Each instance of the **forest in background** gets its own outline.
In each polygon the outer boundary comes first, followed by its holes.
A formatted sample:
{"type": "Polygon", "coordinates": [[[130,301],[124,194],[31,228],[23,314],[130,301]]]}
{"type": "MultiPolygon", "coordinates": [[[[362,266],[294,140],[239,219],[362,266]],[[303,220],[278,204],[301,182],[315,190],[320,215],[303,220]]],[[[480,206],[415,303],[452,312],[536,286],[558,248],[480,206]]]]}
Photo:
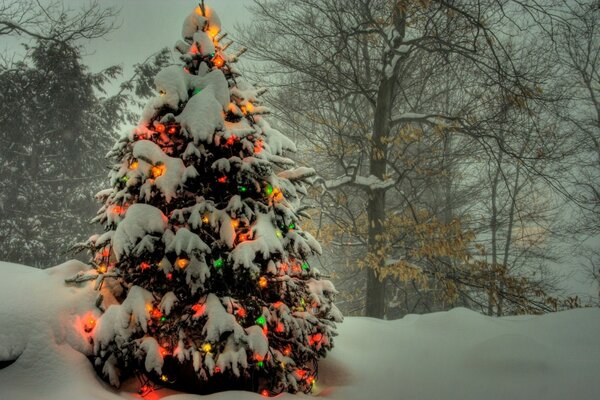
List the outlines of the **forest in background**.
{"type": "MultiPolygon", "coordinates": [[[[273,123],[298,142],[297,163],[317,169],[318,177],[305,201],[312,231],[324,246],[325,254],[313,263],[331,277],[340,292],[337,303],[346,314],[394,318],[410,313],[424,313],[462,306],[491,315],[542,313],[565,308],[598,304],[597,297],[583,297],[567,291],[564,285],[576,271],[585,271],[587,280],[599,282],[600,170],[600,1],[537,1],[267,0],[254,2],[248,24],[230,31],[236,46],[247,48],[252,61],[245,63],[250,76],[268,91],[273,123]]],[[[73,257],[65,254],[74,243],[85,240],[94,229],[88,222],[98,210],[93,195],[108,184],[106,154],[120,134],[135,124],[141,100],[150,96],[153,76],[163,67],[176,61],[169,50],[156,49],[156,54],[141,54],[133,76],[123,76],[121,65],[96,72],[82,60],[82,50],[115,29],[119,11],[94,2],[83,9],[69,9],[60,2],[44,4],[13,0],[0,2],[0,37],[16,37],[26,43],[24,56],[6,51],[0,66],[0,161],[4,170],[0,200],[0,259],[46,268],[73,257]]]]}

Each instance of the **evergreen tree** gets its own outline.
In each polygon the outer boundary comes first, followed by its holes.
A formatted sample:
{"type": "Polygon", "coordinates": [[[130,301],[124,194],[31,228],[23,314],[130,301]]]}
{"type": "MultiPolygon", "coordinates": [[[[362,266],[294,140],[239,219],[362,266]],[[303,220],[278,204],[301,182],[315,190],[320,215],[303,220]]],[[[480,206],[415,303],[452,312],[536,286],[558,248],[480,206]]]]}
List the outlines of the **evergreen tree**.
{"type": "Polygon", "coordinates": [[[82,63],[79,48],[70,42],[40,41],[29,51],[26,59],[0,71],[0,137],[3,149],[0,155],[0,163],[4,172],[0,178],[1,187],[5,188],[0,195],[0,243],[2,259],[40,267],[52,266],[64,260],[64,254],[72,245],[71,238],[89,237],[92,232],[88,218],[94,207],[93,195],[100,187],[103,165],[98,155],[108,151],[118,123],[112,118],[107,118],[107,111],[97,94],[118,69],[112,68],[98,74],[90,73],[82,63]]]}
{"type": "Polygon", "coordinates": [[[96,217],[106,231],[89,239],[96,272],[78,277],[74,281],[93,279],[105,284],[101,316],[89,322],[97,369],[114,385],[134,374],[154,381],[141,387],[143,393],[157,383],[203,394],[228,389],[245,389],[271,395],[281,392],[309,392],[317,375],[317,359],[332,347],[336,321],[343,319],[332,301],[336,289],[308,264],[308,257],[322,251],[317,241],[300,227],[299,201],[314,170],[296,167],[284,153],[296,150],[294,143],[269,125],[263,116],[269,112],[258,99],[264,90],[256,89],[242,79],[233,65],[241,54],[227,55],[216,12],[202,5],[185,19],[182,41],[176,43],[183,64],[166,67],[155,78],[157,95],[148,102],[138,127],[117,142],[110,155],[117,161],[110,174],[111,188],[98,194],[104,203],[96,217]]]}

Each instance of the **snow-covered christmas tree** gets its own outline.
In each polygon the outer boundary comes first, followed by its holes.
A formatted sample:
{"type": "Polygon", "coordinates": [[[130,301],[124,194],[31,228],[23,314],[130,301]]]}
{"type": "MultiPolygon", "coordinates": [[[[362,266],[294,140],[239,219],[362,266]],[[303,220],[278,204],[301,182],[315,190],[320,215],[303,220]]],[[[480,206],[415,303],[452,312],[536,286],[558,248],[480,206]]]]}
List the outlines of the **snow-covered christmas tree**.
{"type": "Polygon", "coordinates": [[[297,168],[284,153],[295,150],[295,144],[268,124],[264,117],[268,110],[259,102],[262,91],[245,82],[233,66],[241,52],[227,55],[218,15],[203,4],[184,20],[183,39],[176,44],[183,64],[167,67],[155,77],[157,96],[149,101],[138,127],[116,144],[110,154],[117,162],[110,174],[112,188],[98,194],[104,204],[96,219],[104,225],[105,232],[88,240],[99,282],[103,282],[103,296],[98,303],[102,313],[87,324],[94,346],[96,368],[114,385],[133,374],[152,380],[142,390],[160,384],[202,393],[231,389],[253,390],[268,396],[284,391],[309,392],[316,378],[317,362],[332,346],[336,321],[343,319],[332,301],[336,290],[306,260],[321,250],[317,241],[300,227],[299,200],[305,193],[304,183],[315,173],[311,168],[297,168]]]}

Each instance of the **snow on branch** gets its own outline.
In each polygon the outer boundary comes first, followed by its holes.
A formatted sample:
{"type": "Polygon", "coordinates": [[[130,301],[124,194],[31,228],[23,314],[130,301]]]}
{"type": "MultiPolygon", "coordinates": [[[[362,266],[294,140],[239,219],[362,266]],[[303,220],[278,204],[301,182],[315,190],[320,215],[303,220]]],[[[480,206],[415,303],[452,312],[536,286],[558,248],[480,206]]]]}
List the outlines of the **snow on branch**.
{"type": "Polygon", "coordinates": [[[304,181],[309,178],[315,176],[316,174],[315,170],[312,168],[303,167],[299,167],[299,168],[283,171],[277,174],[279,177],[287,179],[292,182],[297,181],[304,181]]]}
{"type": "Polygon", "coordinates": [[[395,115],[391,119],[391,125],[394,126],[403,123],[424,123],[432,125],[449,125],[449,122],[457,120],[451,117],[439,114],[431,114],[409,113],[403,113],[395,115]]]}
{"type": "Polygon", "coordinates": [[[386,180],[382,180],[372,175],[365,177],[357,175],[345,175],[329,180],[320,179],[321,182],[327,190],[335,189],[347,185],[356,186],[366,190],[386,190],[394,186],[396,182],[390,179],[386,180]]]}

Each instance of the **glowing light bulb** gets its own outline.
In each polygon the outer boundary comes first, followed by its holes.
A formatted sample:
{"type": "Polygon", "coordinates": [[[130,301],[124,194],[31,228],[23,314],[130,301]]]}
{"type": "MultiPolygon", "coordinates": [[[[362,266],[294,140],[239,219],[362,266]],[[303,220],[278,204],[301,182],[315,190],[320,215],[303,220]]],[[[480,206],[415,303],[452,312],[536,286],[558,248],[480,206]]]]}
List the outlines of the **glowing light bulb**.
{"type": "Polygon", "coordinates": [[[162,380],[160,381],[166,382],[168,381],[168,377],[167,376],[163,374],[164,375],[161,375],[160,379],[162,380]]]}
{"type": "Polygon", "coordinates": [[[224,263],[223,259],[220,258],[216,260],[215,259],[214,264],[215,268],[220,268],[222,267],[224,263]]]}
{"type": "Polygon", "coordinates": [[[177,133],[177,127],[175,126],[173,126],[169,128],[168,131],[169,134],[173,135],[177,133]]]}
{"type": "Polygon", "coordinates": [[[112,207],[112,212],[115,214],[119,215],[123,214],[125,210],[124,207],[117,205],[116,205],[112,207]]]}
{"type": "Polygon", "coordinates": [[[224,58],[219,54],[216,55],[216,56],[212,61],[214,65],[218,68],[220,68],[224,66],[225,62],[224,58]]]}
{"type": "Polygon", "coordinates": [[[179,268],[184,269],[189,265],[189,260],[185,258],[177,258],[176,263],[176,264],[179,268]]]}
{"type": "Polygon", "coordinates": [[[246,317],[247,313],[245,309],[243,308],[239,308],[236,313],[237,313],[238,316],[242,318],[246,317]]]}
{"type": "Polygon", "coordinates": [[[310,336],[309,339],[309,343],[310,345],[314,345],[320,343],[323,337],[324,336],[320,333],[316,333],[316,334],[310,336]]]}
{"type": "Polygon", "coordinates": [[[133,170],[137,169],[139,165],[139,162],[136,160],[135,160],[131,162],[130,167],[133,170]]]}
{"type": "Polygon", "coordinates": [[[249,102],[248,102],[246,106],[246,108],[248,112],[248,113],[252,113],[253,112],[255,108],[253,104],[249,102]]]}
{"type": "Polygon", "coordinates": [[[282,232],[278,229],[277,231],[276,229],[276,235],[278,238],[282,238],[283,236],[282,232]]]}
{"type": "Polygon", "coordinates": [[[146,262],[142,262],[140,265],[140,269],[143,271],[144,271],[151,268],[151,265],[150,264],[146,262]]]}
{"type": "Polygon", "coordinates": [[[227,139],[226,144],[226,145],[231,146],[235,143],[236,137],[235,135],[232,135],[227,139]]]}
{"type": "Polygon", "coordinates": [[[207,353],[210,353],[212,350],[212,345],[210,343],[206,343],[202,345],[202,350],[207,353]]]}
{"type": "Polygon", "coordinates": [[[265,397],[270,397],[270,392],[266,389],[265,389],[261,391],[261,395],[265,397]]]}
{"type": "Polygon", "coordinates": [[[268,285],[268,281],[266,277],[262,276],[259,280],[258,283],[259,287],[263,288],[263,289],[267,287],[268,285]]]}
{"type": "Polygon", "coordinates": [[[164,133],[166,129],[165,125],[161,123],[159,123],[155,125],[155,128],[158,133],[164,133]]]}
{"type": "Polygon", "coordinates": [[[216,180],[220,183],[225,183],[227,182],[227,178],[228,177],[224,176],[219,178],[216,180]]]}
{"type": "Polygon", "coordinates": [[[156,178],[160,177],[161,176],[165,173],[166,169],[166,166],[163,164],[159,165],[157,165],[152,167],[151,172],[153,177],[156,178]]]}
{"type": "Polygon", "coordinates": [[[108,268],[106,264],[104,263],[103,263],[99,265],[97,271],[102,274],[106,273],[108,268]]]}
{"type": "Polygon", "coordinates": [[[256,323],[261,326],[267,325],[266,324],[266,318],[263,316],[261,316],[256,319],[256,323]]]}
{"type": "Polygon", "coordinates": [[[209,218],[208,215],[204,215],[202,218],[202,222],[206,224],[210,223],[209,222],[209,218]]]}
{"type": "Polygon", "coordinates": [[[268,184],[267,184],[265,188],[265,194],[266,192],[267,196],[271,196],[273,192],[274,189],[273,189],[272,185],[268,184]]]}
{"type": "Polygon", "coordinates": [[[283,323],[279,322],[278,321],[275,331],[278,333],[283,333],[285,331],[285,327],[283,323]]]}
{"type": "Polygon", "coordinates": [[[306,271],[310,269],[308,268],[310,268],[308,263],[306,262],[305,261],[302,265],[302,269],[306,271]]]}
{"type": "Polygon", "coordinates": [[[199,316],[203,315],[205,310],[206,306],[202,304],[194,304],[196,305],[192,306],[192,310],[195,312],[195,316],[199,316]]]}
{"type": "Polygon", "coordinates": [[[238,219],[233,219],[231,223],[233,228],[236,229],[238,228],[240,224],[238,219]]]}
{"type": "Polygon", "coordinates": [[[215,26],[210,26],[207,32],[210,37],[214,39],[218,34],[220,30],[219,29],[219,28],[215,26]]]}

